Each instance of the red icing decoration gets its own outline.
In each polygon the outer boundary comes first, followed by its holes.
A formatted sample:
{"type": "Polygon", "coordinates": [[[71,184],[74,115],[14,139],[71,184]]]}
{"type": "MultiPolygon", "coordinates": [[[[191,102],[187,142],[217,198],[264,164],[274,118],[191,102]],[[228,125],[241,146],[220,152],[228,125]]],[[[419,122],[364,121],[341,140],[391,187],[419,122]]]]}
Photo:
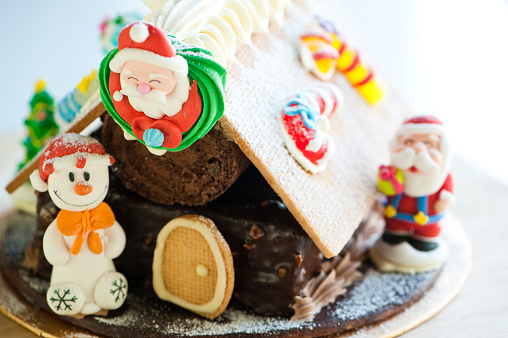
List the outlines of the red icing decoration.
{"type": "MultiPolygon", "coordinates": [[[[439,222],[430,223],[423,226],[395,219],[386,218],[386,229],[394,231],[410,231],[419,236],[433,238],[438,237],[441,227],[439,222]]],[[[436,192],[428,196],[428,216],[439,214],[434,208],[435,203],[439,200],[440,195],[443,190],[453,193],[453,180],[451,174],[448,174],[447,178],[440,189],[436,192]]],[[[418,207],[417,198],[403,194],[396,212],[411,214],[418,214],[418,207]]],[[[388,197],[388,204],[392,203],[394,197],[388,197]]]]}
{"type": "Polygon", "coordinates": [[[340,56],[339,55],[334,49],[334,51],[330,51],[318,52],[313,55],[313,59],[317,61],[317,60],[326,59],[336,59],[340,56]]]}
{"type": "MultiPolygon", "coordinates": [[[[130,104],[127,97],[124,96],[122,100],[113,102],[116,110],[121,117],[132,127],[132,132],[138,139],[143,140],[143,135],[146,129],[159,129],[164,135],[164,141],[161,147],[170,148],[175,148],[182,142],[182,133],[188,131],[198,119],[202,110],[202,101],[199,95],[198,90],[197,83],[194,81],[190,89],[188,100],[184,103],[180,112],[173,116],[165,116],[160,119],[153,119],[147,116],[142,112],[136,111],[130,104]]],[[[121,90],[120,79],[120,74],[111,72],[109,83],[109,89],[111,94],[121,90]]]]}
{"type": "Polygon", "coordinates": [[[84,157],[78,157],[78,159],[76,163],[76,168],[83,169],[86,164],[86,158],[84,157]]]}
{"type": "Polygon", "coordinates": [[[337,110],[338,106],[338,101],[336,97],[334,96],[336,95],[332,95],[333,105],[332,111],[330,115],[334,113],[337,110]]]}
{"type": "Polygon", "coordinates": [[[367,76],[362,80],[354,85],[355,87],[359,87],[367,83],[373,79],[373,74],[369,69],[369,72],[367,76]]]}
{"type": "MultiPolygon", "coordinates": [[[[325,103],[324,99],[320,95],[316,95],[315,98],[319,106],[320,111],[320,115],[323,114],[323,113],[325,109],[325,103]]],[[[334,108],[335,110],[335,105],[334,108]]]]}
{"type": "Polygon", "coordinates": [[[166,36],[164,32],[160,29],[150,23],[142,22],[147,27],[148,31],[148,37],[143,41],[139,43],[131,39],[130,35],[130,31],[136,23],[132,24],[125,29],[122,30],[119,36],[118,41],[118,45],[120,48],[120,50],[124,48],[134,48],[146,50],[159,55],[166,57],[172,57],[176,55],[176,52],[172,44],[168,41],[166,36]]]}
{"type": "Polygon", "coordinates": [[[283,114],[282,119],[287,133],[291,138],[294,142],[297,148],[306,158],[310,160],[313,164],[318,165],[318,161],[324,157],[328,149],[328,145],[327,141],[323,142],[321,148],[316,152],[307,151],[306,148],[309,143],[315,136],[315,131],[306,127],[304,124],[302,117],[298,114],[291,116],[283,114]]]}
{"type": "Polygon", "coordinates": [[[408,119],[403,122],[404,125],[409,124],[436,124],[443,125],[443,124],[437,117],[430,115],[426,115],[422,116],[419,116],[411,118],[408,119]]]}
{"type": "Polygon", "coordinates": [[[314,33],[310,34],[304,34],[300,37],[305,40],[308,39],[319,39],[323,41],[328,43],[332,43],[332,40],[329,35],[321,34],[317,33],[314,33]]]}
{"type": "MultiPolygon", "coordinates": [[[[326,104],[324,98],[321,94],[316,93],[313,97],[319,105],[320,115],[324,114],[326,108],[326,104]]],[[[327,117],[332,115],[336,110],[338,105],[338,101],[337,98],[333,92],[329,91],[329,95],[326,96],[330,99],[331,99],[332,103],[332,108],[328,116],[327,117]]]]}
{"type": "Polygon", "coordinates": [[[342,54],[345,50],[347,46],[348,45],[344,42],[343,41],[339,49],[339,54],[342,54]]]}
{"type": "Polygon", "coordinates": [[[359,65],[360,61],[359,54],[355,52],[355,55],[353,61],[351,63],[343,72],[346,73],[353,70],[354,69],[359,65]]]}
{"type": "MultiPolygon", "coordinates": [[[[39,173],[42,180],[47,181],[48,176],[52,174],[54,170],[52,162],[47,160],[53,159],[71,155],[77,153],[84,153],[100,155],[105,155],[105,150],[99,142],[79,142],[79,135],[75,134],[65,134],[56,138],[50,142],[41,157],[39,164],[39,173]]],[[[86,163],[86,157],[83,156],[77,159],[76,167],[83,168],[86,163]]],[[[113,157],[110,156],[110,161],[114,161],[113,157]]]]}
{"type": "MultiPolygon", "coordinates": [[[[134,60],[144,62],[165,68],[169,64],[173,65],[170,70],[175,73],[184,72],[184,68],[176,66],[185,61],[183,57],[177,55],[174,47],[163,31],[150,23],[138,22],[124,28],[121,32],[118,39],[119,51],[109,64],[111,71],[108,85],[111,96],[121,90],[120,75],[119,73],[123,64],[128,61],[134,60]],[[139,60],[133,51],[142,51],[147,60],[139,60]],[[164,65],[159,64],[161,61],[164,65]]],[[[164,136],[162,147],[171,149],[179,146],[182,141],[182,134],[191,128],[201,115],[202,109],[202,101],[198,91],[197,82],[193,81],[189,91],[189,96],[179,112],[172,116],[164,116],[158,119],[154,119],[141,112],[136,111],[130,104],[128,97],[122,96],[120,101],[113,100],[114,107],[121,118],[131,126],[133,135],[140,140],[144,140],[144,132],[148,129],[158,129],[164,136]]],[[[142,93],[148,93],[151,88],[142,82],[138,89],[142,93]]]]}

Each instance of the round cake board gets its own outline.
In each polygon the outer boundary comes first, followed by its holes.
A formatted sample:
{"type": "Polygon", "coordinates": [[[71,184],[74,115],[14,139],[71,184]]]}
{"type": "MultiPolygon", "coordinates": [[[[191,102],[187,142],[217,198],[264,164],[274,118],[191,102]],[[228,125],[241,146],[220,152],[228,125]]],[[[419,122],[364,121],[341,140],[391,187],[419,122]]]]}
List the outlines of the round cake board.
{"type": "MultiPolygon", "coordinates": [[[[471,244],[461,225],[455,217],[450,215],[444,221],[442,235],[449,245],[451,254],[434,285],[422,298],[400,313],[393,316],[386,320],[369,325],[356,330],[343,333],[333,337],[393,337],[401,335],[431,318],[435,315],[456,297],[464,284],[471,267],[471,244]]],[[[0,311],[9,318],[40,337],[78,337],[89,338],[101,336],[74,326],[61,320],[55,315],[32,306],[13,289],[0,273],[0,311]]],[[[0,233],[2,238],[11,212],[0,215],[0,233]]]]}
{"type": "Polygon", "coordinates": [[[433,317],[437,314],[458,295],[464,284],[470,272],[472,264],[472,252],[471,243],[458,219],[453,215],[448,215],[443,222],[442,236],[449,246],[450,251],[450,255],[433,287],[418,301],[404,311],[394,316],[387,320],[363,327],[357,330],[350,332],[345,332],[337,337],[397,337],[420,325],[433,317]]]}

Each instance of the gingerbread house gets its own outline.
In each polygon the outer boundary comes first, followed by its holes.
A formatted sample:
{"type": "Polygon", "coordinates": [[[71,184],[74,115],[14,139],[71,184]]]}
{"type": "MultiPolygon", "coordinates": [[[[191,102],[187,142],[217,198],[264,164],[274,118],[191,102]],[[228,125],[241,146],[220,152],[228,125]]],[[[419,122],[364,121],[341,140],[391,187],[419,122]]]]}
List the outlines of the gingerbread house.
{"type": "MultiPolygon", "coordinates": [[[[327,132],[335,150],[325,165],[314,173],[298,160],[287,144],[281,123],[281,113],[291,97],[323,87],[323,78],[309,72],[309,59],[301,47],[307,38],[307,51],[313,52],[312,35],[319,40],[321,32],[311,28],[306,32],[304,23],[316,22],[309,12],[324,15],[328,12],[341,13],[333,1],[305,3],[232,1],[223,3],[184,1],[177,2],[145,1],[153,11],[147,20],[170,35],[178,55],[207,54],[203,58],[217,65],[219,78],[225,69],[228,75],[214,82],[225,85],[209,101],[209,105],[223,105],[223,115],[211,114],[205,131],[184,147],[158,152],[148,145],[149,139],[137,137],[111,110],[115,110],[117,101],[110,86],[111,69],[107,70],[117,51],[105,58],[100,75],[102,100],[96,97],[83,107],[82,114],[69,128],[68,132],[79,132],[99,116],[104,124],[95,135],[116,161],[112,168],[110,191],[107,200],[127,236],[126,250],[116,261],[117,269],[125,274],[133,292],[167,300],[208,318],[215,318],[223,312],[232,297],[232,309],[247,307],[262,315],[291,317],[295,320],[311,320],[326,305],[345,292],[350,283],[360,278],[367,239],[375,230],[379,215],[375,171],[388,157],[387,145],[396,128],[409,114],[409,110],[394,90],[376,74],[376,88],[370,87],[373,75],[355,50],[326,23],[319,21],[327,33],[336,33],[326,45],[334,50],[327,58],[314,58],[317,73],[342,90],[343,100],[336,94],[327,132]],[[319,288],[331,290],[329,295],[314,292],[319,288]]],[[[41,254],[44,229],[53,221],[58,211],[46,194],[38,196],[37,230],[25,256],[25,264],[41,276],[49,277],[51,267],[41,254]]],[[[19,177],[7,189],[12,190],[38,166],[37,159],[24,168],[19,177]]],[[[337,332],[335,328],[314,331],[320,334],[337,332]]],[[[198,80],[199,74],[190,72],[190,80],[198,80]]],[[[303,332],[311,332],[316,327],[308,326],[303,332]]],[[[287,326],[281,332],[291,332],[287,326]]],[[[199,88],[203,100],[203,87],[199,88]]]]}

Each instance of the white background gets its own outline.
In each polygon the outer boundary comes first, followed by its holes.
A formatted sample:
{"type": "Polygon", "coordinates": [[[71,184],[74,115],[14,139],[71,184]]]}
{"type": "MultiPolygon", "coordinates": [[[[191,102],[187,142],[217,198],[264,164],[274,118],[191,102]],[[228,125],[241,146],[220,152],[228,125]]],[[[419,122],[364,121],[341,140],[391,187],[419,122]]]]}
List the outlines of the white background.
{"type": "MultiPolygon", "coordinates": [[[[362,51],[368,56],[377,71],[382,73],[400,92],[415,112],[436,114],[448,125],[458,154],[508,184],[507,135],[508,111],[508,4],[502,0],[471,1],[467,0],[339,0],[343,6],[343,10],[356,31],[353,35],[359,40],[357,44],[365,46],[362,51]]],[[[135,11],[145,14],[149,12],[139,0],[42,1],[24,0],[10,2],[3,6],[4,19],[0,24],[0,60],[2,79],[0,87],[0,133],[19,136],[23,121],[29,112],[28,102],[33,94],[34,85],[40,76],[46,80],[49,92],[57,99],[63,98],[93,68],[97,68],[103,56],[100,44],[98,27],[104,16],[135,11]]],[[[349,32],[341,32],[347,37],[349,32]]],[[[353,46],[357,41],[349,41],[353,46]]]]}

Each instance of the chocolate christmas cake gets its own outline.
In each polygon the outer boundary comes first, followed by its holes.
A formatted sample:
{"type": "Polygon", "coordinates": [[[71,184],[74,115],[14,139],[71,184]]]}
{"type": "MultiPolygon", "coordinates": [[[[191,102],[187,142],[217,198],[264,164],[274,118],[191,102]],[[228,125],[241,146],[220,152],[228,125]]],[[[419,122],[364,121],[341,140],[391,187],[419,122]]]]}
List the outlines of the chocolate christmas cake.
{"type": "MultiPolygon", "coordinates": [[[[104,336],[316,336],[336,334],[387,318],[416,302],[436,282],[443,260],[416,268],[406,259],[402,271],[420,274],[381,273],[366,259],[368,249],[383,232],[383,217],[397,219],[397,198],[408,200],[397,168],[380,172],[381,191],[390,196],[384,207],[375,182],[376,167],[388,159],[387,144],[409,111],[390,88],[382,88],[369,67],[337,31],[333,22],[314,16],[340,12],[333,1],[306,2],[237,0],[221,2],[209,0],[145,1],[153,12],[144,20],[119,28],[118,39],[96,73],[92,72],[78,87],[88,100],[62,130],[78,132],[100,115],[102,125],[91,137],[68,133],[55,137],[7,188],[12,191],[29,175],[38,197],[35,218],[21,213],[12,218],[1,251],[2,269],[10,283],[34,306],[57,313],[62,320],[104,336]]],[[[400,251],[399,244],[419,249],[418,263],[434,253],[437,230],[427,237],[410,229],[404,235],[391,228],[384,232],[381,245],[400,251]]],[[[425,147],[434,160],[444,144],[443,133],[433,133],[425,139],[398,138],[404,147],[425,147]]],[[[443,205],[422,208],[419,198],[416,222],[428,223],[438,230],[443,205]]],[[[442,187],[436,201],[451,203],[452,189],[442,187]]],[[[423,122],[423,128],[437,121],[406,120],[406,128],[423,122]]],[[[398,166],[404,171],[419,171],[420,163],[413,166],[398,166]]]]}

